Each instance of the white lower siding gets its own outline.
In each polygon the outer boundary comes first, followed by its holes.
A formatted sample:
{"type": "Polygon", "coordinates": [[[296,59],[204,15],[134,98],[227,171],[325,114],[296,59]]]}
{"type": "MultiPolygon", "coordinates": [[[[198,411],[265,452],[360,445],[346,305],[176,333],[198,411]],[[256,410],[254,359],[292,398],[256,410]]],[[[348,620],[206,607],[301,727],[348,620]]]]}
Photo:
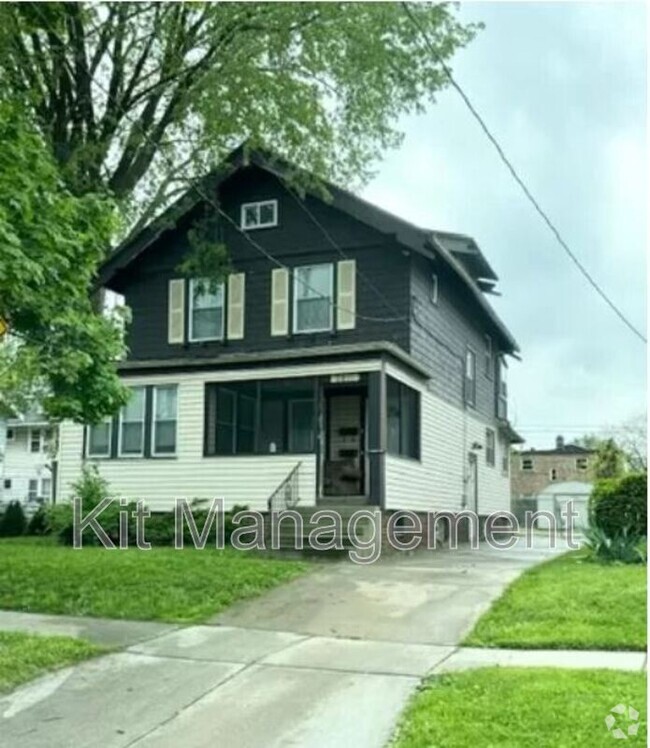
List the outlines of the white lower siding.
{"type": "Polygon", "coordinates": [[[487,427],[496,429],[495,424],[484,423],[468,411],[453,406],[429,392],[426,384],[406,374],[396,367],[388,365],[386,373],[419,391],[421,398],[421,448],[420,461],[391,455],[386,455],[386,509],[409,509],[417,511],[457,511],[462,510],[468,472],[468,453],[475,442],[483,446],[476,452],[478,461],[478,514],[483,515],[510,508],[510,477],[502,471],[503,450],[510,447],[497,438],[495,466],[487,465],[485,447],[487,427]]]}
{"type": "MultiPolygon", "coordinates": [[[[153,510],[171,509],[175,499],[223,499],[227,510],[237,504],[264,511],[270,496],[297,464],[301,463],[299,474],[300,505],[306,506],[315,505],[317,488],[316,454],[295,454],[219,457],[204,457],[204,395],[206,382],[326,375],[334,373],[366,371],[379,368],[379,362],[364,361],[341,363],[221,372],[205,372],[129,377],[128,383],[134,385],[161,384],[178,384],[177,456],[173,458],[131,458],[92,460],[109,483],[111,495],[136,500],[141,499],[153,510]]],[[[62,501],[70,499],[72,492],[71,484],[79,479],[83,462],[83,427],[66,421],[61,425],[58,482],[58,495],[62,501]]]]}

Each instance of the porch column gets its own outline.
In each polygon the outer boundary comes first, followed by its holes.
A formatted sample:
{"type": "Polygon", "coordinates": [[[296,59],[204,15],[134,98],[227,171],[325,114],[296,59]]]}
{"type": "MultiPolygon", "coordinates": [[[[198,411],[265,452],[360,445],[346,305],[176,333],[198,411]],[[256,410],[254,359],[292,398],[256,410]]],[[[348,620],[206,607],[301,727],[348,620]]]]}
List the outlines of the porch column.
{"type": "Polygon", "coordinates": [[[368,460],[369,490],[369,503],[383,508],[385,504],[385,380],[384,370],[368,373],[368,431],[367,438],[368,460]]]}

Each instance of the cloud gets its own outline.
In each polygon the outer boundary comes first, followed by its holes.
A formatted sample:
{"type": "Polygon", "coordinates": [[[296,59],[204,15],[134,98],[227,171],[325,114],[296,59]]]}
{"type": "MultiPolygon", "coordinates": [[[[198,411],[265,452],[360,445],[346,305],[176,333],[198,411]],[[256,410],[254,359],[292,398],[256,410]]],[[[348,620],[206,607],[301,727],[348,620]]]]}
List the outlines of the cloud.
{"type": "MultiPolygon", "coordinates": [[[[485,20],[486,28],[454,62],[454,73],[533,191],[585,265],[637,326],[645,325],[646,266],[647,145],[645,135],[645,9],[641,4],[521,3],[479,3],[460,6],[464,20],[485,20]]],[[[510,388],[519,426],[544,426],[546,431],[530,432],[532,446],[543,446],[555,425],[617,424],[646,408],[645,347],[628,331],[579,274],[520,191],[455,91],[446,89],[426,115],[404,119],[405,140],[399,153],[389,154],[363,196],[419,225],[473,234],[501,278],[502,297],[494,306],[522,344],[524,363],[512,365],[510,388]]]]}

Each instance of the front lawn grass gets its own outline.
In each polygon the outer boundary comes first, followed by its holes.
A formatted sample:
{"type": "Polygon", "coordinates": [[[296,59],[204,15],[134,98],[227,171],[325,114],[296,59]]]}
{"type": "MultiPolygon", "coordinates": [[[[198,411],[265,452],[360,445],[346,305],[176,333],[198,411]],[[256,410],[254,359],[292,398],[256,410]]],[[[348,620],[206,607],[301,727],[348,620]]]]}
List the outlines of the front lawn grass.
{"type": "Polygon", "coordinates": [[[646,650],[646,567],[642,565],[604,564],[589,560],[586,551],[576,551],[532,568],[512,583],[481,619],[464,642],[465,646],[541,649],[546,648],[624,650],[646,650]]]}
{"type": "Polygon", "coordinates": [[[19,685],[45,672],[78,662],[105,651],[104,649],[82,640],[59,636],[40,636],[16,632],[0,631],[0,693],[7,692],[19,685]]]}
{"type": "Polygon", "coordinates": [[[88,547],[78,550],[46,543],[14,541],[0,541],[0,609],[85,616],[178,622],[195,622],[204,620],[236,601],[254,596],[304,573],[310,566],[303,562],[265,558],[234,550],[157,548],[149,551],[123,550],[88,547]]]}
{"type": "MultiPolygon", "coordinates": [[[[646,691],[645,674],[606,670],[578,670],[543,668],[486,668],[438,676],[428,680],[410,702],[400,721],[392,744],[393,748],[471,748],[476,745],[485,748],[561,748],[611,746],[614,741],[603,720],[617,704],[630,705],[639,712],[640,720],[637,737],[629,738],[640,746],[646,745],[646,691]]],[[[626,730],[630,722],[617,717],[617,725],[626,730]]]]}

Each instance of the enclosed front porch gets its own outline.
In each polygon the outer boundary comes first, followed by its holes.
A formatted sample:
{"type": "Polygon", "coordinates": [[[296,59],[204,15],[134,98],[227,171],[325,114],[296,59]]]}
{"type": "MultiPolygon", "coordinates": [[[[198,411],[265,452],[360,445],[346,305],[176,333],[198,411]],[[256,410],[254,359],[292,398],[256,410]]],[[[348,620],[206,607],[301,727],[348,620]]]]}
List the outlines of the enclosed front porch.
{"type": "Polygon", "coordinates": [[[249,455],[264,456],[296,456],[290,472],[293,480],[299,481],[300,463],[307,458],[316,463],[315,496],[300,496],[303,503],[327,504],[331,503],[380,504],[380,488],[382,451],[380,447],[381,371],[355,374],[332,374],[324,376],[205,383],[205,435],[204,454],[207,459],[249,455]]]}

